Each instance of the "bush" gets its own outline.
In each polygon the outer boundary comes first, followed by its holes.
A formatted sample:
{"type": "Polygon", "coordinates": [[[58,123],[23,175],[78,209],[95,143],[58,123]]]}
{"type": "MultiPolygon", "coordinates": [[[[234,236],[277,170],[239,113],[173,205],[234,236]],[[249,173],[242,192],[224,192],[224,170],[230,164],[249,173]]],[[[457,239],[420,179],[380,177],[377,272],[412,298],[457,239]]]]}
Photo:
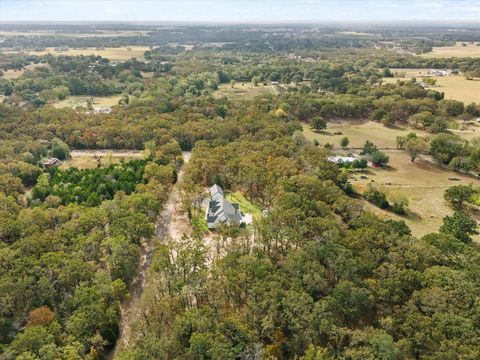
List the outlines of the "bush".
{"type": "Polygon", "coordinates": [[[384,152],[378,150],[372,153],[371,154],[371,161],[381,166],[382,166],[386,165],[389,161],[389,156],[384,153],[384,152]]]}
{"type": "Polygon", "coordinates": [[[377,188],[371,185],[369,185],[367,190],[365,191],[363,195],[366,200],[378,207],[383,209],[387,209],[389,208],[389,204],[386,197],[385,193],[383,192],[377,188]]]}

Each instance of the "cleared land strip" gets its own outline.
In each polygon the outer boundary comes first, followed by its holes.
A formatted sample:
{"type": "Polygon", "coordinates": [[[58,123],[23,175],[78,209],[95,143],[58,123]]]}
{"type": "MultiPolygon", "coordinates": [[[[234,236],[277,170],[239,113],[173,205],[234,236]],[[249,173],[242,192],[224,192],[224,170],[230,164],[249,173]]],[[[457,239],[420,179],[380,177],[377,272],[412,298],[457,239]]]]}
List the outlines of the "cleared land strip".
{"type": "Polygon", "coordinates": [[[150,279],[147,275],[147,271],[151,264],[155,250],[156,245],[164,242],[170,239],[179,239],[190,227],[189,222],[185,214],[179,209],[180,199],[180,194],[179,185],[183,175],[183,170],[190,158],[191,152],[183,152],[184,165],[178,173],[178,181],[173,187],[171,192],[158,217],[155,229],[155,236],[151,239],[146,239],[141,245],[141,254],[136,278],[132,282],[130,286],[130,298],[124,301],[121,305],[121,311],[120,334],[115,347],[114,351],[112,351],[112,358],[122,349],[128,347],[132,339],[132,326],[141,315],[140,306],[142,294],[150,279]]]}

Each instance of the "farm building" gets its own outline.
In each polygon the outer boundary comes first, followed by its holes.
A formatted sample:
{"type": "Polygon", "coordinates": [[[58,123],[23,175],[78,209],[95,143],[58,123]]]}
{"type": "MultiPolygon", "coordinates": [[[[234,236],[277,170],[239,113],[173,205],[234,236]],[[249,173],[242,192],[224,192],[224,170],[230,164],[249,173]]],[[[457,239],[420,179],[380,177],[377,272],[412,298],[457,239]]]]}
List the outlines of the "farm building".
{"type": "Polygon", "coordinates": [[[55,158],[50,158],[42,162],[43,167],[47,168],[54,167],[61,165],[62,163],[59,159],[55,158]]]}
{"type": "Polygon", "coordinates": [[[209,190],[211,194],[206,211],[205,217],[209,229],[214,229],[221,224],[230,225],[236,225],[240,226],[251,222],[251,216],[248,214],[244,214],[240,211],[239,204],[230,202],[226,199],[222,188],[215,184],[209,190]]]}
{"type": "Polygon", "coordinates": [[[348,156],[330,156],[326,159],[329,161],[338,165],[344,164],[347,163],[351,163],[358,159],[356,157],[348,156]]]}

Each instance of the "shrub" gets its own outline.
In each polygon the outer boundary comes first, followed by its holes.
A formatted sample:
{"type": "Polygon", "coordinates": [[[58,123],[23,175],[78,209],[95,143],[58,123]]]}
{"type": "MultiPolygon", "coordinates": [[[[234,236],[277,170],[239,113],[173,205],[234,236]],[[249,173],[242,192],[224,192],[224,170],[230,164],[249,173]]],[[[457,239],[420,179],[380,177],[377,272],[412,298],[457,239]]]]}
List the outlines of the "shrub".
{"type": "Polygon", "coordinates": [[[363,195],[366,200],[380,208],[385,209],[389,208],[389,204],[386,197],[385,193],[370,184],[367,189],[364,193],[363,195]]]}

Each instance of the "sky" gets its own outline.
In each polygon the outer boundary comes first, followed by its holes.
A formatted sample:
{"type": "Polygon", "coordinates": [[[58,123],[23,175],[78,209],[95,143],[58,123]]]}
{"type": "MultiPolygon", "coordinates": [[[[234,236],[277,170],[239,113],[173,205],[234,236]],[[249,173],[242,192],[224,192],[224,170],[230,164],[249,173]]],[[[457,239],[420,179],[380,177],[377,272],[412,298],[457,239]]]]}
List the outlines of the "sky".
{"type": "Polygon", "coordinates": [[[82,0],[0,0],[0,22],[11,21],[121,21],[194,22],[278,22],[287,21],[291,22],[362,21],[412,21],[427,20],[440,22],[455,21],[471,21],[480,23],[480,0],[279,0],[82,0]]]}

